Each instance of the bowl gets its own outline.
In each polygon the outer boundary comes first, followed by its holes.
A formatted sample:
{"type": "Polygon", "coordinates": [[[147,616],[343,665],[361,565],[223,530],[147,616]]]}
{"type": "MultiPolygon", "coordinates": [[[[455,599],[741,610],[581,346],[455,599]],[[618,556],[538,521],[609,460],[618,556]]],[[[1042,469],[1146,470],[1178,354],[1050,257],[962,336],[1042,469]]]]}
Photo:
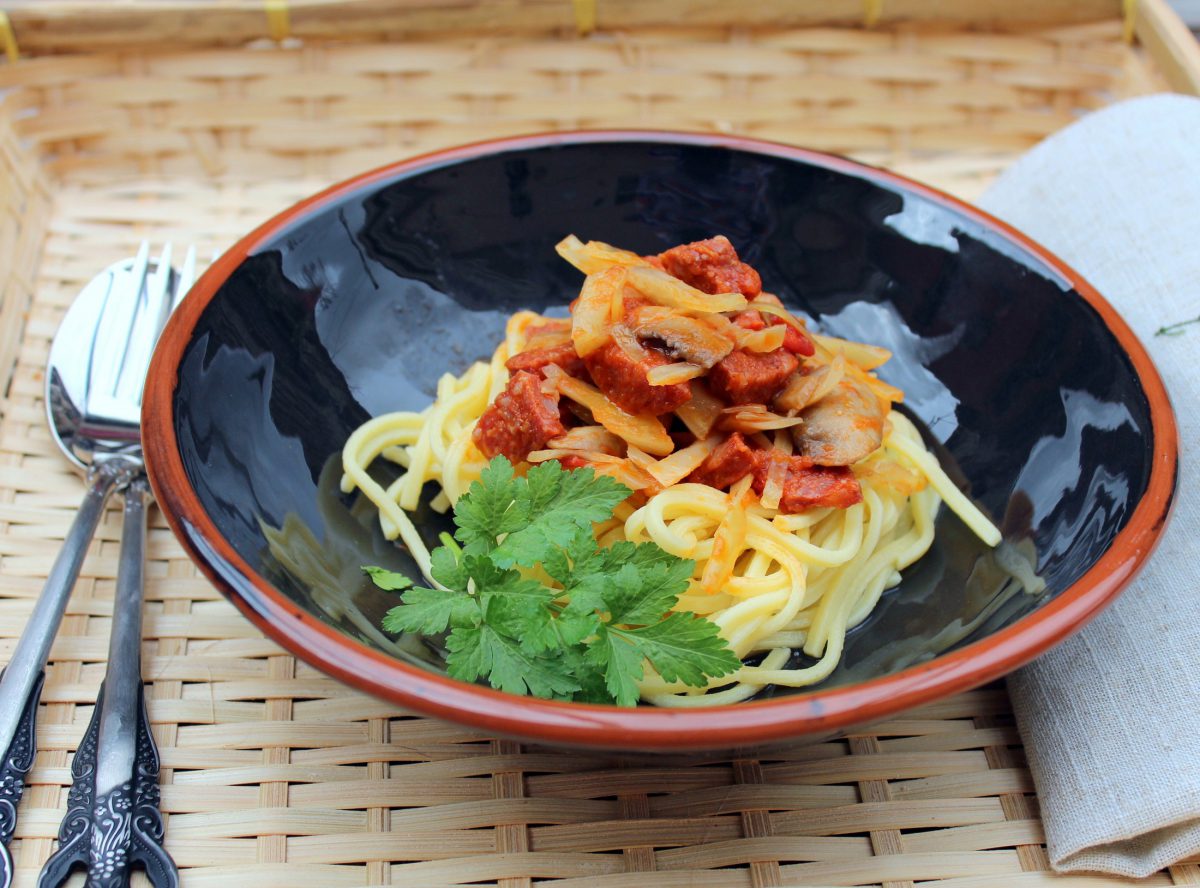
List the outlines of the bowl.
{"type": "MultiPolygon", "coordinates": [[[[489,732],[551,744],[627,750],[740,749],[823,738],[995,679],[1054,645],[1112,601],[1150,554],[1169,515],[1177,464],[1176,430],[1167,394],[1146,352],[1120,317],[1078,274],[1033,241],[977,209],[897,175],[820,153],[741,138],[657,132],[584,132],[523,137],[468,145],[404,161],[332,187],[269,220],[220,257],[197,282],[161,336],[145,391],[143,423],[148,474],[168,523],[199,567],[262,631],[300,658],[349,685],[411,709],[489,732]],[[351,431],[371,415],[429,404],[439,375],[490,355],[512,310],[562,306],[578,292],[579,275],[553,253],[554,242],[571,232],[645,253],[719,233],[727,235],[775,293],[836,335],[884,345],[895,353],[880,375],[906,391],[906,407],[953,478],[1003,529],[1001,555],[984,549],[943,507],[934,546],[849,636],[842,665],[824,684],[797,693],[768,689],[750,702],[699,710],[596,706],[515,696],[446,677],[433,646],[382,632],[379,618],[396,600],[364,579],[359,565],[380,564],[418,576],[405,551],[383,539],[371,508],[339,492],[340,450],[351,431]]],[[[425,502],[415,519],[430,544],[449,524],[425,502]]]]}

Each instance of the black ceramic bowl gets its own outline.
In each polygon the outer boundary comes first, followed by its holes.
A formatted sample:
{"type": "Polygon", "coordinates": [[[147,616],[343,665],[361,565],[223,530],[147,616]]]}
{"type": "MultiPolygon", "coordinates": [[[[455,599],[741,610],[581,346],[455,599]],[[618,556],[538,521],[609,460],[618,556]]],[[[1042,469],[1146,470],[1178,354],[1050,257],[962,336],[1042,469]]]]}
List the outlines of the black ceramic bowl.
{"type": "MultiPolygon", "coordinates": [[[[509,735],[609,748],[725,748],[824,735],[993,679],[1041,652],[1084,623],[1117,594],[1150,552],[1168,515],[1176,468],[1176,432],[1164,387],[1139,343],[1119,317],[1081,278],[1042,248],[976,209],[891,174],[813,152],[741,139],[661,133],[582,133],[539,136],[468,146],[408,161],[336,186],[269,221],[226,253],[199,281],[163,335],[146,390],[144,422],[148,468],[158,500],[190,555],[247,616],[296,655],[348,683],[417,710],[509,735]],[[1042,595],[1016,594],[1004,568],[943,508],[935,545],[848,640],[843,664],[827,683],[803,692],[765,692],[760,700],[702,711],[634,710],[518,698],[446,678],[423,643],[390,638],[377,627],[395,597],[368,584],[358,566],[377,562],[417,575],[408,556],[376,531],[373,511],[338,493],[339,453],[349,433],[372,414],[426,406],[439,376],[492,353],[511,311],[562,307],[578,290],[579,276],[552,249],[568,232],[646,253],[718,233],[727,235],[773,291],[835,334],[884,345],[896,354],[881,375],[907,392],[907,404],[952,475],[1003,528],[1008,556],[1029,560],[1048,587],[1042,595]]],[[[416,518],[431,545],[446,522],[425,507],[416,518]]]]}

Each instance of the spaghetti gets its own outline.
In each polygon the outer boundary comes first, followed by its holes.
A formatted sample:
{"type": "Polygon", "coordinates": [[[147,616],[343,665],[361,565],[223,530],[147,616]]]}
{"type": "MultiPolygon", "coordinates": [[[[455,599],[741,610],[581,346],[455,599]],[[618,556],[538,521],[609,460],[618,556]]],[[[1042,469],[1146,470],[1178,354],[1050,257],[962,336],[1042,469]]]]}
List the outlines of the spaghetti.
{"type": "Polygon", "coordinates": [[[572,410],[571,428],[523,454],[525,463],[553,459],[611,475],[635,491],[610,519],[594,528],[601,546],[620,540],[649,541],[697,565],[691,585],[675,606],[712,620],[738,656],[756,661],[702,689],[666,683],[650,669],[640,685],[643,700],[666,707],[707,706],[744,700],[768,685],[799,687],[820,683],[837,666],[847,631],[865,619],[902,570],[927,552],[933,540],[935,515],[942,501],[988,546],[1000,542],[999,531],[946,476],[910,421],[890,406],[903,395],[870,373],[888,354],[869,346],[816,336],[769,298],[733,299],[731,283],[748,287],[740,269],[718,268],[709,287],[721,312],[709,312],[693,273],[607,247],[568,239],[559,250],[589,275],[567,333],[565,322],[522,311],[510,317],[504,339],[489,361],[440,378],[434,402],[420,412],[397,412],[369,420],[352,434],[343,450],[342,492],[360,491],[377,507],[384,536],[402,541],[428,578],[431,556],[409,517],[429,480],[441,487],[431,506],[445,512],[466,492],[493,454],[480,450],[505,446],[519,430],[527,439],[532,420],[511,427],[508,438],[489,431],[485,413],[520,411],[515,382],[524,373],[537,380],[533,397],[550,396],[572,410]],[[793,330],[806,337],[796,347],[795,370],[773,384],[772,399],[744,400],[763,377],[726,371],[724,381],[703,349],[717,340],[688,334],[698,317],[752,358],[781,355],[793,330]],[[618,348],[635,359],[657,348],[643,377],[658,372],[646,395],[660,406],[681,386],[692,396],[666,411],[629,411],[616,402],[606,369],[588,361],[588,373],[568,359],[618,348]],[[514,373],[512,359],[557,350],[566,358],[514,373]],[[385,488],[367,470],[379,458],[402,467],[403,473],[385,488]],[[749,306],[777,323],[735,325],[727,321],[749,306]],[[664,286],[664,265],[681,286],[640,306],[646,290],[664,286]],[[878,436],[862,456],[861,431],[878,408],[878,436]],[[736,452],[751,457],[755,470],[727,480],[736,452]],[[852,426],[841,426],[853,396],[869,401],[852,426]],[[579,317],[591,313],[587,333],[603,344],[579,336],[579,317]],[[630,283],[629,268],[643,269],[651,283],[630,283]],[[596,279],[614,269],[617,288],[596,285],[596,279]],[[802,668],[790,665],[797,650],[816,661],[802,668]]]}

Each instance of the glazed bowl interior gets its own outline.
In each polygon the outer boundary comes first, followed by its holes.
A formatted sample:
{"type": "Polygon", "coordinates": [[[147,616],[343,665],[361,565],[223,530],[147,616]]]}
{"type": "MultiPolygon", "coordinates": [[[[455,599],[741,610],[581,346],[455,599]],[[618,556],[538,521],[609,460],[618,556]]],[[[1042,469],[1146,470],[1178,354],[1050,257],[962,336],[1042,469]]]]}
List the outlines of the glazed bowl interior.
{"type": "MultiPolygon", "coordinates": [[[[440,376],[491,356],[509,314],[521,308],[563,314],[581,276],[554,254],[554,244],[568,232],[646,253],[716,234],[726,234],[770,289],[829,333],[885,346],[895,353],[880,375],[906,392],[905,406],[951,475],[1002,529],[1006,543],[988,551],[943,507],[932,549],[849,635],[841,667],[820,687],[798,691],[767,689],[696,746],[750,743],[836,729],[995,677],[1070,632],[1111,597],[1149,551],[1169,504],[1174,434],[1161,385],[1136,341],[1110,309],[1060,262],[984,215],[904,180],[841,160],[781,147],[685,136],[612,134],[533,138],[465,149],[397,166],[335,189],[265,225],[219,261],[200,282],[164,336],[148,388],[146,415],[151,476],[172,525],[201,565],[270,634],[326,671],[409,706],[511,734],[597,746],[656,747],[666,714],[529,701],[444,679],[435,649],[416,638],[394,638],[378,629],[382,615],[397,599],[364,579],[359,565],[376,563],[420,577],[407,553],[381,536],[371,507],[339,491],[340,451],[351,430],[372,415],[427,406],[440,376]],[[571,709],[598,712],[599,728],[572,721],[571,709]]],[[[414,521],[431,548],[450,521],[429,508],[430,486],[414,521]]],[[[691,731],[716,725],[714,714],[685,713],[691,731]]]]}

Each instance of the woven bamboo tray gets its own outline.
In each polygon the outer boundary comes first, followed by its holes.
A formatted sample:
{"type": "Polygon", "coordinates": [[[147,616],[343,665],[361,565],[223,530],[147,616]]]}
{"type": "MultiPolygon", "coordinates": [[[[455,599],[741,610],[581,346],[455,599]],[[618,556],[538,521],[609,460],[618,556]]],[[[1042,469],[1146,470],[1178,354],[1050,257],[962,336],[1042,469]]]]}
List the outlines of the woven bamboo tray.
{"type": "MultiPolygon", "coordinates": [[[[634,22],[633,5],[558,2],[351,4],[262,2],[142,2],[103,14],[70,2],[9,3],[8,46],[27,55],[0,72],[0,374],[7,383],[0,425],[0,662],[10,654],[81,495],[81,483],[55,450],[45,426],[41,396],[48,343],[66,306],[93,272],[150,239],[218,251],[270,214],[327,183],[374,165],[461,141],[554,128],[647,126],[738,132],[838,151],[898,169],[971,199],[1020,152],[1092,107],[1170,86],[1200,92],[1200,55],[1159,0],[1120,7],[1116,1],[956,4],[953,23],[930,22],[931,2],[766,4],[778,24],[747,27],[724,24],[716,4],[673,1],[634,22]],[[445,34],[457,8],[474,33],[445,34]],[[364,8],[386,26],[387,40],[367,28],[364,8]],[[1025,14],[998,20],[1004,6],[1025,14]]],[[[769,760],[639,762],[526,747],[407,714],[320,676],[263,638],[195,572],[157,515],[150,534],[144,661],[150,712],[162,757],[168,843],[188,888],[207,886],[534,885],[652,888],[656,886],[931,885],[958,888],[1127,885],[1123,880],[1050,875],[1031,781],[1003,687],[988,687],[909,714],[860,736],[803,748],[769,760]]],[[[15,851],[19,886],[33,886],[64,812],[70,765],[103,673],[120,519],[114,510],[101,525],[53,651],[39,723],[39,752],[21,808],[15,851]]],[[[1185,862],[1144,885],[1200,884],[1200,865],[1185,862]]]]}

